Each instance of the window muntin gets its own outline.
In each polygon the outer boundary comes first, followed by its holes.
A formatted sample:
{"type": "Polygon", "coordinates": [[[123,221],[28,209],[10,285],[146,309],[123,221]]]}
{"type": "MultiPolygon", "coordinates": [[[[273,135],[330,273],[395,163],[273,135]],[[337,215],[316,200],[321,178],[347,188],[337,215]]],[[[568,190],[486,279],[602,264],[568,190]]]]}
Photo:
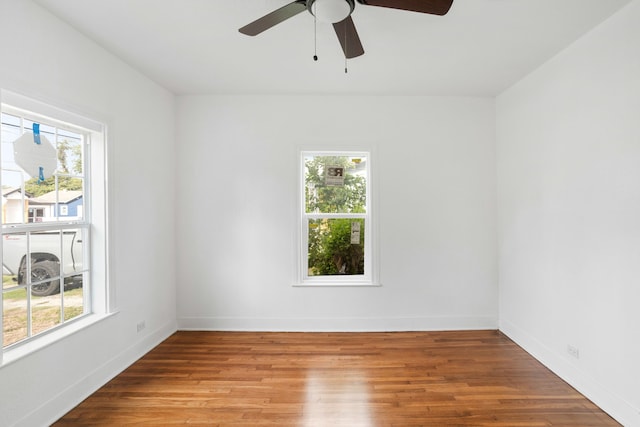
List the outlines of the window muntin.
{"type": "Polygon", "coordinates": [[[306,151],[301,153],[302,184],[301,205],[302,216],[301,225],[301,249],[300,281],[304,284],[370,284],[372,280],[371,242],[370,163],[370,154],[366,152],[314,152],[306,151]]]}
{"type": "Polygon", "coordinates": [[[2,187],[2,252],[3,274],[2,297],[2,334],[3,348],[9,348],[91,312],[89,295],[90,275],[89,249],[90,245],[90,194],[88,187],[90,168],[88,149],[92,131],[3,104],[1,115],[1,153],[0,183],[2,187]],[[52,176],[43,180],[29,175],[15,162],[13,142],[27,132],[32,132],[34,122],[38,124],[40,133],[55,149],[57,160],[56,169],[52,176]]]}

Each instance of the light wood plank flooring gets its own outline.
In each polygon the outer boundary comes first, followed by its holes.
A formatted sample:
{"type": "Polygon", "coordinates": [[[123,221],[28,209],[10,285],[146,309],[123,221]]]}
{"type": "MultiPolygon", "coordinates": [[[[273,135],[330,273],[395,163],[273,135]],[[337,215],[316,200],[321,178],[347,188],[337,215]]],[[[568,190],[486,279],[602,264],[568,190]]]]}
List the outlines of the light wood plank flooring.
{"type": "Polygon", "coordinates": [[[501,426],[509,427],[528,426],[615,426],[619,424],[498,331],[464,331],[458,332],[341,333],[279,333],[177,332],[58,421],[55,426],[126,425],[148,425],[155,426],[185,424],[216,426],[501,426]]]}

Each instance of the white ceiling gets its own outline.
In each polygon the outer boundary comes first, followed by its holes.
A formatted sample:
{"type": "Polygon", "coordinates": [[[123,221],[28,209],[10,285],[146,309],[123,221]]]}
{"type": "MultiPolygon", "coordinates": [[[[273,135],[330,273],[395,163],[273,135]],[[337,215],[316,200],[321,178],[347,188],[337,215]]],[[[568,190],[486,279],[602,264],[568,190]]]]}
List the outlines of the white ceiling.
{"type": "Polygon", "coordinates": [[[289,0],[34,0],[175,94],[372,94],[492,96],[500,93],[632,0],[455,0],[449,14],[442,17],[357,4],[353,16],[366,54],[348,61],[348,75],[344,73],[344,56],[330,24],[318,24],[317,41],[319,61],[314,63],[314,19],[306,11],[255,37],[239,34],[238,28],[291,1],[289,0]]]}

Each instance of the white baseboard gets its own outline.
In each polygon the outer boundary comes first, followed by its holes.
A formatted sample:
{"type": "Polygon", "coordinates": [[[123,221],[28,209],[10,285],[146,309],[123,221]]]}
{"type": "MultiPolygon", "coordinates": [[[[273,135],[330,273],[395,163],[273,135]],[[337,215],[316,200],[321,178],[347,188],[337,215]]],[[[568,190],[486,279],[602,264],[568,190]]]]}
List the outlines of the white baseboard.
{"type": "Polygon", "coordinates": [[[178,330],[235,331],[308,332],[377,332],[400,331],[431,331],[497,329],[498,325],[497,318],[492,316],[462,317],[441,317],[411,317],[377,318],[240,318],[218,317],[184,317],[178,318],[178,330]]]}
{"type": "Polygon", "coordinates": [[[514,324],[501,318],[499,330],[557,375],[585,396],[616,420],[626,427],[640,427],[640,410],[621,398],[613,391],[609,390],[585,372],[567,361],[565,357],[553,351],[528,333],[514,324]]]}
{"type": "Polygon", "coordinates": [[[61,417],[117,375],[167,338],[177,330],[177,326],[175,320],[167,323],[138,342],[86,375],[82,380],[70,386],[30,413],[17,422],[14,426],[39,426],[50,425],[61,417]]]}

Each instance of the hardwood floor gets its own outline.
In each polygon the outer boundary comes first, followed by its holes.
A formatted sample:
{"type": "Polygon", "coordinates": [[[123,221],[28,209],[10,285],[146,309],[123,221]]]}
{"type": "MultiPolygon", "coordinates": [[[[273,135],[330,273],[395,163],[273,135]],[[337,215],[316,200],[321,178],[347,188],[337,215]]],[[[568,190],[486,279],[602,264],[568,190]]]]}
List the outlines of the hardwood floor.
{"type": "Polygon", "coordinates": [[[472,426],[618,426],[614,420],[497,331],[464,331],[459,332],[361,333],[273,333],[177,332],[58,421],[54,426],[77,426],[100,425],[119,426],[136,424],[157,426],[181,424],[216,426],[472,426]]]}

